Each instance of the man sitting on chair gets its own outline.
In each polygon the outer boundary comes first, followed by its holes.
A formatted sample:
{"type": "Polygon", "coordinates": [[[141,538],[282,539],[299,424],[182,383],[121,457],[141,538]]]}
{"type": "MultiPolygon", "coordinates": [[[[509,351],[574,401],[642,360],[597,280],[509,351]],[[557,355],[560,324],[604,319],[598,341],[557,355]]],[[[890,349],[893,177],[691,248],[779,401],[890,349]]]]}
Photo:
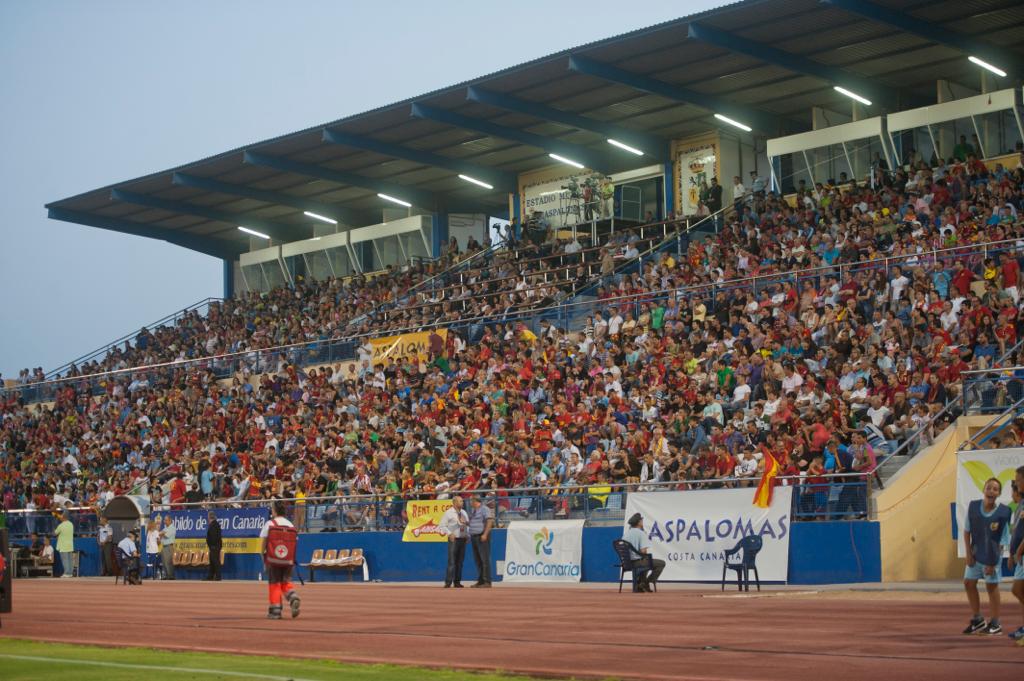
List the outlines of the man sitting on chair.
{"type": "Polygon", "coordinates": [[[136,543],[139,537],[139,529],[132,529],[118,544],[116,549],[119,555],[119,561],[124,572],[123,577],[130,584],[141,584],[140,573],[139,552],[136,543]]]}
{"type": "Polygon", "coordinates": [[[663,560],[653,558],[650,554],[650,541],[643,527],[643,519],[641,513],[635,513],[628,521],[629,527],[623,535],[623,539],[631,544],[635,550],[631,550],[631,558],[635,560],[646,557],[649,562],[650,568],[649,572],[640,575],[638,586],[640,591],[652,592],[652,584],[656,583],[666,564],[663,560]]]}

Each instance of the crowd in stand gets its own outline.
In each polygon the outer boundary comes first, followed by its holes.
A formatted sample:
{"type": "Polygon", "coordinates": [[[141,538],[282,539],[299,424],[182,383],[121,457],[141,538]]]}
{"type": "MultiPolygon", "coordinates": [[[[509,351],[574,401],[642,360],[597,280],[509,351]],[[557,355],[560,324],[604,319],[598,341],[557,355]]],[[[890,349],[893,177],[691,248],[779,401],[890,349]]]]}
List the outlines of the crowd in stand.
{"type": "MultiPolygon", "coordinates": [[[[539,487],[557,513],[571,513],[568,493],[588,485],[592,503],[603,503],[614,489],[665,484],[674,488],[754,484],[769,455],[779,462],[782,476],[801,476],[800,505],[811,513],[825,513],[829,473],[848,473],[853,481],[870,477],[880,457],[923,426],[926,438],[957,414],[929,423],[960,391],[963,371],[985,367],[1013,348],[1024,329],[1020,297],[1023,171],[959,162],[881,176],[874,188],[854,185],[804,188],[793,206],[784,198],[760,192],[745,197],[718,235],[644,260],[635,274],[616,273],[615,254],[627,255],[630,237],[594,251],[599,303],[581,329],[500,322],[433,334],[429,356],[391,358],[375,367],[367,357],[351,370],[282,365],[276,372],[219,383],[208,369],[180,368],[155,374],[145,385],[131,385],[128,377],[108,381],[106,394],[95,400],[69,383],[60,390],[52,407],[30,408],[8,391],[0,408],[0,488],[5,508],[45,508],[65,504],[98,505],[132,489],[148,490],[160,505],[219,499],[377,494],[389,503],[352,512],[339,504],[327,510],[350,523],[366,522],[377,509],[397,524],[403,499],[458,494],[473,490],[539,487]],[[787,274],[804,268],[820,268],[804,277],[787,274]]],[[[416,270],[343,284],[308,282],[224,303],[139,338],[102,368],[318,339],[361,315],[402,328],[496,312],[494,307],[450,307],[508,272],[516,283],[553,267],[537,257],[578,257],[582,248],[551,243],[492,257],[448,282],[443,301],[409,297],[411,309],[380,316],[380,303],[394,300],[429,272],[416,270]]],[[[1012,428],[1001,437],[1022,440],[1012,428]]]]}

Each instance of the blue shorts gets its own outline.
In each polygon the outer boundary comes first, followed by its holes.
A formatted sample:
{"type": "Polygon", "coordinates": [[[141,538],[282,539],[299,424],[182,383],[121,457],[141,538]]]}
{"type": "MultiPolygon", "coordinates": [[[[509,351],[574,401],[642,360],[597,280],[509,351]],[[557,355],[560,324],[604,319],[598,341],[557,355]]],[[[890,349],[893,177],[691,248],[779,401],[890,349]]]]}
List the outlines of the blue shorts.
{"type": "Polygon", "coordinates": [[[964,580],[983,580],[989,584],[998,584],[1000,581],[1000,567],[996,564],[993,574],[985,574],[984,571],[985,566],[978,562],[971,566],[969,565],[965,567],[964,580]]]}
{"type": "Polygon", "coordinates": [[[1024,581],[1024,564],[1016,563],[1015,569],[1013,577],[1014,581],[1024,581]]]}

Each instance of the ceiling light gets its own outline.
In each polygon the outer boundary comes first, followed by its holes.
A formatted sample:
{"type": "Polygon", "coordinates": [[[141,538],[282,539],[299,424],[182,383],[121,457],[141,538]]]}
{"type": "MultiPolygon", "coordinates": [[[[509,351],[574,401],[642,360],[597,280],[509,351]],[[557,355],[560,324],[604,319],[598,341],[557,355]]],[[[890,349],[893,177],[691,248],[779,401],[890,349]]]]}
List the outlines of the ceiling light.
{"type": "Polygon", "coordinates": [[[752,128],[744,124],[727,117],[719,113],[715,113],[714,116],[717,119],[724,122],[736,127],[746,132],[751,132],[752,128]]]}
{"type": "Polygon", "coordinates": [[[569,159],[558,155],[553,153],[549,153],[549,157],[553,159],[579,169],[583,169],[584,165],[575,161],[569,159]]]}
{"type": "Polygon", "coordinates": [[[265,240],[269,240],[270,236],[252,229],[242,226],[238,226],[238,230],[251,235],[265,240]]]}
{"type": "Polygon", "coordinates": [[[411,208],[412,204],[408,202],[402,200],[382,193],[378,193],[377,196],[382,199],[398,204],[407,208],[411,208]]]}
{"type": "Polygon", "coordinates": [[[836,91],[867,106],[871,106],[872,102],[866,98],[855,93],[840,86],[836,85],[833,89],[836,91]]]}
{"type": "Polygon", "coordinates": [[[463,180],[470,183],[474,184],[487,189],[494,189],[493,185],[487,183],[469,176],[461,174],[459,174],[458,177],[463,180]]]}
{"type": "Polygon", "coordinates": [[[337,225],[338,221],[322,215],[309,211],[304,211],[304,215],[329,224],[337,225]]]}
{"type": "Polygon", "coordinates": [[[969,61],[1001,77],[1005,77],[1008,74],[1003,70],[991,64],[990,64],[979,58],[974,56],[968,56],[969,61]]]}
{"type": "Polygon", "coordinates": [[[639,156],[643,156],[643,151],[613,139],[608,138],[607,141],[610,144],[621,149],[639,156]]]}

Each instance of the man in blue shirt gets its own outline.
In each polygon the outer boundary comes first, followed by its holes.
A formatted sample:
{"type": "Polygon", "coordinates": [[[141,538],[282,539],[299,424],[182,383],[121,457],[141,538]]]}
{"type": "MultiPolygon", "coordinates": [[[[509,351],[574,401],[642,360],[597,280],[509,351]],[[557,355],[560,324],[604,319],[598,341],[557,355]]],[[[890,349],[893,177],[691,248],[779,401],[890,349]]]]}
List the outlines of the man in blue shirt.
{"type": "Polygon", "coordinates": [[[623,539],[632,545],[631,558],[637,560],[645,557],[649,560],[650,571],[640,576],[638,587],[640,592],[652,592],[651,585],[656,583],[665,567],[665,561],[653,558],[650,553],[651,544],[648,536],[643,527],[643,519],[641,513],[635,513],[628,521],[629,527],[623,535],[623,539]]]}
{"type": "MultiPolygon", "coordinates": [[[[1020,602],[1022,613],[1022,620],[1024,620],[1024,466],[1019,466],[1015,472],[1014,488],[1015,492],[1014,500],[1017,504],[1014,515],[1016,519],[1010,542],[1010,564],[1014,569],[1012,593],[1020,602]]],[[[1009,634],[1020,646],[1024,646],[1024,625],[1009,634]]]]}
{"type": "Polygon", "coordinates": [[[1000,607],[999,583],[1000,579],[1000,564],[1003,550],[1009,543],[1010,508],[996,502],[1002,491],[1002,484],[997,478],[991,478],[984,484],[983,499],[971,501],[968,507],[964,536],[967,564],[964,577],[965,590],[972,610],[972,619],[963,634],[981,633],[992,635],[1002,634],[1002,629],[999,621],[1000,607]],[[977,582],[981,579],[985,581],[992,616],[987,624],[982,616],[977,582]]]}

